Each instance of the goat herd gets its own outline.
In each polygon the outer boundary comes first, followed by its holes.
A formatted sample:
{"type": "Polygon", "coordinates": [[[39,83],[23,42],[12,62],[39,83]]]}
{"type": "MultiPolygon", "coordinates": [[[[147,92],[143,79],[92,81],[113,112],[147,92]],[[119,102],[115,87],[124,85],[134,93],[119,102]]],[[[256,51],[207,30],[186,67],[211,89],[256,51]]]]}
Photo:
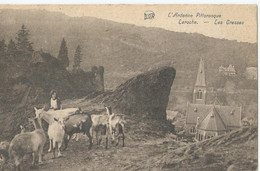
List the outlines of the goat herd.
{"type": "MultiPolygon", "coordinates": [[[[27,154],[32,154],[33,159],[32,164],[34,165],[36,162],[41,163],[43,154],[43,148],[47,140],[46,134],[42,126],[42,120],[44,120],[49,124],[47,133],[49,138],[49,143],[50,143],[48,152],[52,152],[55,159],[55,150],[57,149],[58,153],[58,157],[62,156],[61,149],[64,143],[64,151],[67,147],[69,141],[74,133],[76,135],[82,133],[86,135],[89,139],[89,149],[92,149],[93,140],[92,138],[95,132],[97,144],[99,146],[104,135],[106,140],[105,147],[107,150],[108,144],[108,140],[111,140],[111,144],[119,145],[119,139],[122,139],[122,146],[124,146],[124,126],[125,124],[124,115],[119,115],[112,113],[111,107],[106,107],[105,105],[106,114],[98,115],[91,115],[84,113],[78,108],[71,108],[60,110],[54,110],[44,111],[44,109],[40,109],[34,108],[35,112],[35,117],[28,120],[33,122],[35,130],[31,132],[25,132],[23,127],[21,127],[22,131],[13,138],[11,142],[6,144],[6,151],[2,150],[1,155],[5,163],[10,159],[8,158],[13,159],[15,166],[16,170],[20,170],[20,168],[23,158],[27,154]]],[[[2,142],[0,145],[1,146],[5,145],[2,142]]]]}

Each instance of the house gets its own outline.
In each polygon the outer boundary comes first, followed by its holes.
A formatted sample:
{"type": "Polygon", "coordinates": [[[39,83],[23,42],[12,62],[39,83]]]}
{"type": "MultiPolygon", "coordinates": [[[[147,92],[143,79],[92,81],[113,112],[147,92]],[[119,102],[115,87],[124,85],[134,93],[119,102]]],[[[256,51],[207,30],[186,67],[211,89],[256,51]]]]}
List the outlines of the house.
{"type": "Polygon", "coordinates": [[[219,73],[223,75],[224,76],[235,76],[236,75],[236,71],[234,65],[231,65],[231,64],[227,67],[223,67],[222,64],[219,68],[219,73]]]}
{"type": "Polygon", "coordinates": [[[194,135],[196,140],[200,141],[206,139],[216,136],[224,134],[234,129],[241,127],[241,107],[231,106],[222,106],[217,97],[212,104],[206,104],[206,98],[207,92],[205,76],[204,61],[203,59],[200,59],[200,62],[196,82],[194,87],[193,96],[193,103],[187,103],[186,116],[185,129],[186,133],[194,135]]]}
{"type": "Polygon", "coordinates": [[[258,78],[257,71],[258,73],[258,68],[256,67],[248,67],[247,66],[246,71],[245,75],[246,73],[246,78],[252,80],[257,80],[258,78]]]}

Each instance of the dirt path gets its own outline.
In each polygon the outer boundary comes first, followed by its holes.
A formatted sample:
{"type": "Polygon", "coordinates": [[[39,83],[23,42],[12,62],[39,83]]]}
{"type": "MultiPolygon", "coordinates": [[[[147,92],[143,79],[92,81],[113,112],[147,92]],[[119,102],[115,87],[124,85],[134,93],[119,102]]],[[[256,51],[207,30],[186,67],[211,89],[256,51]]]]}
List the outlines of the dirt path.
{"type": "Polygon", "coordinates": [[[104,146],[100,146],[94,145],[92,149],[88,151],[88,140],[85,136],[81,136],[80,142],[71,141],[67,150],[63,152],[63,157],[61,158],[51,159],[52,155],[51,153],[44,155],[44,163],[33,169],[32,170],[82,170],[150,170],[155,169],[154,164],[160,157],[163,153],[167,152],[167,144],[163,140],[143,142],[139,143],[131,142],[126,142],[126,147],[120,147],[122,146],[114,147],[109,146],[109,149],[105,150],[104,146]]]}

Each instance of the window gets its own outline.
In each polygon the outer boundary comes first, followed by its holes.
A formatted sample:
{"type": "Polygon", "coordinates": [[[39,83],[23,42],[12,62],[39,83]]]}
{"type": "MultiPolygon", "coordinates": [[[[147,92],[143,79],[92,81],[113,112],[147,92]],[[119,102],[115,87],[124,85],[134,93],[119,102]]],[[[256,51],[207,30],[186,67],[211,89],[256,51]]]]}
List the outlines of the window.
{"type": "Polygon", "coordinates": [[[190,133],[195,133],[196,131],[195,132],[195,127],[194,126],[190,128],[190,133]]]}
{"type": "Polygon", "coordinates": [[[203,135],[199,133],[198,136],[198,140],[201,141],[203,140],[203,135]]]}
{"type": "Polygon", "coordinates": [[[202,99],[202,90],[200,88],[199,91],[197,93],[197,99],[202,99]]]}

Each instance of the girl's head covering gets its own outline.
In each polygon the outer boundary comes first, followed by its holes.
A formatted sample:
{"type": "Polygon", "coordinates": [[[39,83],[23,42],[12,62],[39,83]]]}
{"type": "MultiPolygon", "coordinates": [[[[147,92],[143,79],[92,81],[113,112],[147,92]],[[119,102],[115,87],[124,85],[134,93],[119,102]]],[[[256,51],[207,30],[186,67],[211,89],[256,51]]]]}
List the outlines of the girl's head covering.
{"type": "Polygon", "coordinates": [[[56,93],[57,95],[57,91],[53,89],[54,90],[51,90],[50,95],[51,97],[53,93],[56,93]]]}

